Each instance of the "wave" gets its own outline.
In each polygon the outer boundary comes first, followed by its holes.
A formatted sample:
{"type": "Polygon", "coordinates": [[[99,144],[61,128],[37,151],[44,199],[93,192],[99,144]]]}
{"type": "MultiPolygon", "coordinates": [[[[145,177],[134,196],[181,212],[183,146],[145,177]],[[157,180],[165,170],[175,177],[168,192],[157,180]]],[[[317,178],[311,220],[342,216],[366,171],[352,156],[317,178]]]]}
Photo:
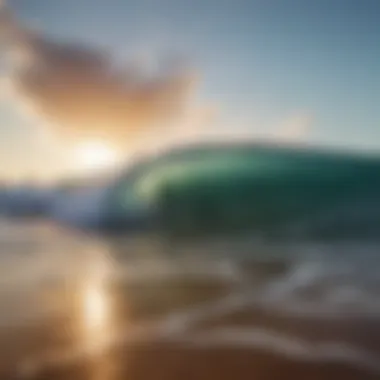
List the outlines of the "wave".
{"type": "Polygon", "coordinates": [[[43,215],[60,223],[87,230],[119,230],[125,232],[148,225],[173,234],[183,231],[193,238],[197,233],[226,235],[245,231],[269,239],[286,239],[345,240],[349,239],[378,240],[380,220],[380,160],[376,157],[338,154],[302,149],[273,147],[250,144],[238,146],[228,144],[224,145],[186,147],[142,160],[117,176],[98,185],[82,183],[69,189],[57,189],[43,190],[34,188],[10,189],[0,194],[0,210],[9,215],[43,215]]]}

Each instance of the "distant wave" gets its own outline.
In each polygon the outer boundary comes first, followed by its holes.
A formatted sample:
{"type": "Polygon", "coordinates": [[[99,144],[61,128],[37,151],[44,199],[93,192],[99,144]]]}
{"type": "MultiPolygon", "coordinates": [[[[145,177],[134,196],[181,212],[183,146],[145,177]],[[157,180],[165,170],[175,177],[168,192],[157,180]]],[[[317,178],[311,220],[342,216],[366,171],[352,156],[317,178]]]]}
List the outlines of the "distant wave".
{"type": "Polygon", "coordinates": [[[88,228],[97,226],[102,218],[104,218],[105,210],[105,199],[108,189],[105,187],[101,187],[97,188],[87,188],[75,190],[69,192],[56,195],[51,202],[51,205],[49,209],[49,215],[53,220],[77,227],[88,227],[88,228]]]}

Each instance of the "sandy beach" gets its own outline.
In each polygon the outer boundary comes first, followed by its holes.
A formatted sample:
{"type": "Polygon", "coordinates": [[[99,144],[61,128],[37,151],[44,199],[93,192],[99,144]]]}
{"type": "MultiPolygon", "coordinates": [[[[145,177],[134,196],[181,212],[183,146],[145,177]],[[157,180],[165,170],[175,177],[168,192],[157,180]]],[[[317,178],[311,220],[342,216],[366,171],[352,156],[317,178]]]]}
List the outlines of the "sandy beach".
{"type": "MultiPolygon", "coordinates": [[[[59,231],[34,230],[23,233],[25,241],[20,241],[17,233],[2,235],[3,247],[12,247],[12,255],[2,255],[2,284],[0,294],[1,319],[0,328],[0,379],[18,379],[88,379],[101,380],[116,379],[245,379],[249,378],[266,379],[378,379],[380,375],[380,325],[378,315],[365,307],[352,307],[349,303],[327,308],[332,303],[315,303],[313,299],[319,300],[321,289],[310,291],[312,275],[307,273],[308,293],[298,285],[305,303],[295,303],[303,310],[282,308],[292,304],[292,298],[284,293],[276,300],[269,302],[274,286],[283,291],[297,276],[298,271],[285,278],[283,273],[288,266],[275,264],[265,268],[262,264],[245,262],[239,266],[227,265],[220,259],[213,261],[176,261],[174,257],[158,258],[153,251],[142,260],[132,252],[128,257],[126,241],[123,245],[124,256],[115,255],[99,242],[59,231]]],[[[333,292],[330,287],[327,292],[330,298],[333,292]]]]}

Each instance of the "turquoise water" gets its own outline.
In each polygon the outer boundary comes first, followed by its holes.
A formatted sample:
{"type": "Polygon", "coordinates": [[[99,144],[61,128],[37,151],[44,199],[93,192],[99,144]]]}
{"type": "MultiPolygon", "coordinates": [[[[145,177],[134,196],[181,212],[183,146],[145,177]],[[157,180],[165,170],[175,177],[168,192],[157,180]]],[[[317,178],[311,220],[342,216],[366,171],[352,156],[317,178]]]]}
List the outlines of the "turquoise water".
{"type": "Polygon", "coordinates": [[[226,146],[194,147],[167,153],[138,164],[120,180],[110,193],[108,204],[108,219],[120,220],[120,224],[134,216],[143,215],[158,229],[172,236],[185,236],[190,237],[233,234],[245,231],[271,238],[275,237],[286,238],[344,239],[362,237],[366,239],[380,236],[378,228],[380,220],[380,158],[317,151],[263,146],[226,146]]]}

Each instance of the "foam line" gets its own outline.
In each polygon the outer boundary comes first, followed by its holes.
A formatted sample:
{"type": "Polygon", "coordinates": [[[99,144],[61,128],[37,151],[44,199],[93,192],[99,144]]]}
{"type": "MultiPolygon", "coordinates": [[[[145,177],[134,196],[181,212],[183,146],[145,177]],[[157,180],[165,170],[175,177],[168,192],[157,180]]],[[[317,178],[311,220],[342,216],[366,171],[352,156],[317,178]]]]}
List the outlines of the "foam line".
{"type": "Polygon", "coordinates": [[[320,342],[322,343],[309,342],[290,336],[283,335],[273,331],[254,328],[222,328],[207,332],[195,333],[179,336],[171,337],[171,340],[199,347],[207,348],[214,347],[230,347],[234,348],[238,347],[259,349],[289,357],[311,362],[325,362],[353,365],[372,372],[380,373],[380,357],[377,357],[370,352],[348,345],[342,342],[320,342]]]}
{"type": "Polygon", "coordinates": [[[83,346],[75,350],[54,352],[41,357],[28,360],[19,367],[19,375],[27,378],[36,374],[45,368],[58,367],[72,364],[82,359],[105,352],[109,348],[141,342],[158,340],[194,345],[199,348],[222,347],[239,347],[254,348],[276,353],[300,360],[312,362],[328,362],[353,365],[380,374],[380,358],[375,357],[372,353],[346,344],[342,342],[324,342],[318,343],[302,340],[296,337],[283,335],[273,331],[254,328],[222,328],[204,332],[196,332],[192,329],[198,323],[211,318],[219,318],[225,315],[241,310],[250,306],[253,299],[253,294],[240,292],[231,294],[215,301],[206,303],[171,313],[157,320],[140,324],[132,327],[122,333],[116,332],[95,346],[83,346]]]}

